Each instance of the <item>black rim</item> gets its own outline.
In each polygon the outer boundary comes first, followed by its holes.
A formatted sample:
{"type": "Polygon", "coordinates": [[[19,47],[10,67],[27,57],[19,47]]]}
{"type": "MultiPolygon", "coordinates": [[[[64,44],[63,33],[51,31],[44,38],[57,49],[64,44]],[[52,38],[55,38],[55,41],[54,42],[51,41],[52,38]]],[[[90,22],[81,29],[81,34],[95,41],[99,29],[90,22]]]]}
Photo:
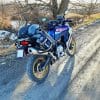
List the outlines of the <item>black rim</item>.
{"type": "Polygon", "coordinates": [[[43,65],[44,66],[46,61],[45,58],[42,57],[37,59],[36,60],[33,66],[33,74],[36,78],[41,79],[45,77],[48,72],[49,68],[48,70],[48,64],[44,69],[43,65]]]}

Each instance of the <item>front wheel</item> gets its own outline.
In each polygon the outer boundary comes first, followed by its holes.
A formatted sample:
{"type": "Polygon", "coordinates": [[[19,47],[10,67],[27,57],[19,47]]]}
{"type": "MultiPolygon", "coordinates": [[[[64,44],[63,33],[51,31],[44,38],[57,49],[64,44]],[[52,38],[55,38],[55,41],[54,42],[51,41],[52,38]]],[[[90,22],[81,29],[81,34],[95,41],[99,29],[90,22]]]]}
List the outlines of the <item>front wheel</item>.
{"type": "Polygon", "coordinates": [[[38,56],[31,56],[27,65],[27,71],[29,78],[33,81],[37,81],[35,82],[42,83],[44,80],[45,82],[46,77],[48,76],[49,70],[49,64],[46,65],[44,69],[44,66],[47,60],[47,56],[43,55],[45,56],[40,55],[38,56]]]}
{"type": "Polygon", "coordinates": [[[70,56],[74,56],[74,55],[76,52],[76,43],[75,39],[71,36],[70,40],[68,41],[66,45],[67,45],[67,54],[70,56]]]}

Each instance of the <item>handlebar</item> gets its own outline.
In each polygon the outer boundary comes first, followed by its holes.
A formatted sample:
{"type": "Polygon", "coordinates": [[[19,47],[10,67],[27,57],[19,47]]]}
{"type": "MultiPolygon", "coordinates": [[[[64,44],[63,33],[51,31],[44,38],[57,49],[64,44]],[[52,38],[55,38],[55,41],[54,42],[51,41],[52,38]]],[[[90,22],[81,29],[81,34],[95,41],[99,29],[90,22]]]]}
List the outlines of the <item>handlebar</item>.
{"type": "Polygon", "coordinates": [[[66,20],[64,21],[66,22],[72,22],[72,20],[68,19],[66,20]]]}
{"type": "Polygon", "coordinates": [[[65,24],[67,22],[72,22],[72,20],[68,19],[66,20],[51,20],[47,23],[52,25],[55,26],[59,24],[65,24]]]}

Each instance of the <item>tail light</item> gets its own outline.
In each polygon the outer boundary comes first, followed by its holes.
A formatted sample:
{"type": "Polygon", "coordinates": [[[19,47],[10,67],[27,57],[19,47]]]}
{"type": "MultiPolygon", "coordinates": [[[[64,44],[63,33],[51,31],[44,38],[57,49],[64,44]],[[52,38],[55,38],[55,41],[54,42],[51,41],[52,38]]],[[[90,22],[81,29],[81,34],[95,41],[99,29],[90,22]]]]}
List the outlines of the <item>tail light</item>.
{"type": "Polygon", "coordinates": [[[24,40],[25,41],[21,41],[20,44],[24,46],[26,46],[30,43],[29,42],[24,40]]]}

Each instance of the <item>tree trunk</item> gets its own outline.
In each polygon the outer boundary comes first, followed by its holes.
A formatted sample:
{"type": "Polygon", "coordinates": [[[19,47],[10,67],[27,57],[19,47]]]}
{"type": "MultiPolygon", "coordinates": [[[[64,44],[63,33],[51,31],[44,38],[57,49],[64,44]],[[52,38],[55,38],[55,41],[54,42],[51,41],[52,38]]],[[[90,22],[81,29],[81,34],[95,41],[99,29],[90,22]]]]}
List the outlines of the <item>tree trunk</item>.
{"type": "Polygon", "coordinates": [[[52,7],[51,5],[52,9],[53,16],[54,18],[58,15],[64,15],[65,11],[68,9],[68,5],[70,1],[71,0],[61,0],[61,2],[58,9],[58,5],[57,0],[52,0],[52,7]]]}
{"type": "Polygon", "coordinates": [[[58,14],[59,14],[63,15],[68,8],[68,3],[69,5],[70,0],[62,0],[60,6],[58,10],[58,14]]]}
{"type": "Polygon", "coordinates": [[[53,15],[54,18],[56,18],[58,10],[58,7],[57,0],[52,0],[52,4],[51,8],[53,15]]]}

